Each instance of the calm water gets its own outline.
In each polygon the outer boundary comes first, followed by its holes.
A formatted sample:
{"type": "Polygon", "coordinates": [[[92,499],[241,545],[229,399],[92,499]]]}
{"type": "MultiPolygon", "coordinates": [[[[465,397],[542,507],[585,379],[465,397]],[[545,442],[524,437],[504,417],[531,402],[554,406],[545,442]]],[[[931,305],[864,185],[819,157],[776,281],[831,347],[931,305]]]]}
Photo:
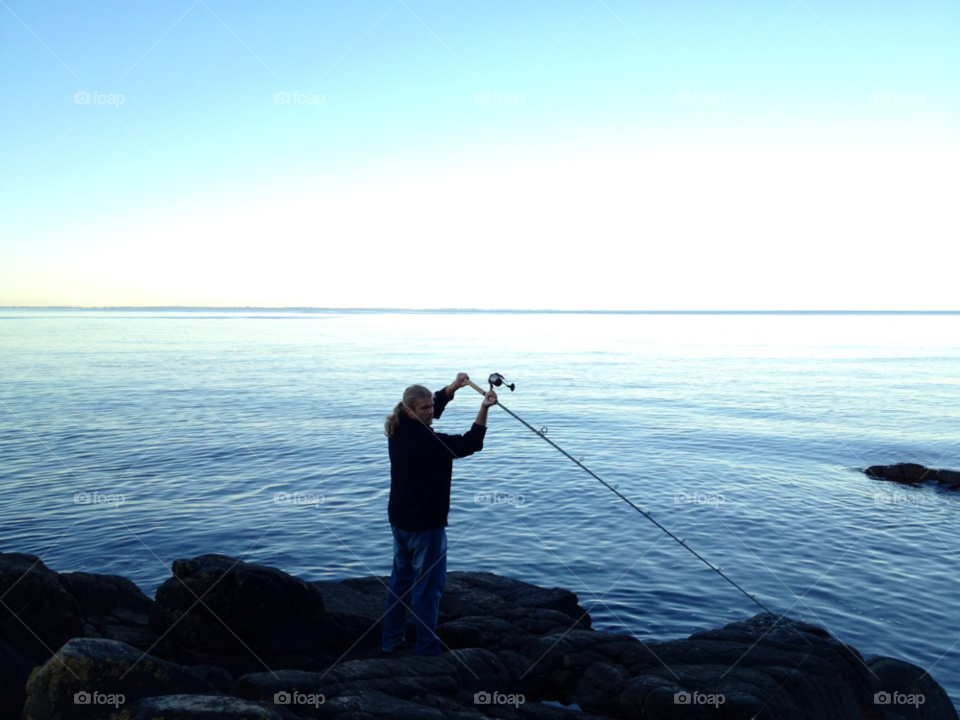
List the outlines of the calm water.
{"type": "MultiPolygon", "coordinates": [[[[960,493],[888,485],[857,472],[869,464],[908,461],[960,470],[960,316],[437,314],[251,312],[25,311],[0,311],[0,481],[5,492],[0,550],[36,553],[54,570],[123,574],[152,595],[176,558],[218,552],[276,566],[311,580],[390,573],[392,545],[386,515],[390,473],[381,423],[405,386],[418,381],[436,390],[464,370],[478,380],[497,370],[518,386],[503,402],[641,505],[770,608],[822,625],[865,654],[890,654],[926,667],[960,705],[960,613],[955,612],[960,564],[960,493]],[[323,505],[275,504],[276,492],[322,493],[323,505]],[[122,505],[74,503],[78,492],[125,496],[122,505]],[[876,503],[875,492],[897,490],[906,497],[900,504],[876,503]],[[676,503],[678,493],[703,494],[703,503],[676,503]]],[[[758,608],[538,437],[495,407],[483,452],[456,465],[450,522],[450,569],[486,570],[573,589],[600,628],[663,640],[748,617],[758,608]],[[521,494],[523,503],[477,504],[477,492],[521,494]]],[[[435,428],[464,432],[475,416],[480,396],[464,388],[435,428]]]]}

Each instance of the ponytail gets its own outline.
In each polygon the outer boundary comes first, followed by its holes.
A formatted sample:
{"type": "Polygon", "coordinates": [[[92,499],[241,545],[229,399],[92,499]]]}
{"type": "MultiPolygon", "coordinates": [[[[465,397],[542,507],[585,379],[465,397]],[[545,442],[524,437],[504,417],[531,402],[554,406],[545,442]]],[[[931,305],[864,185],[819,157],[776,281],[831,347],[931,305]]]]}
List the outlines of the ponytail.
{"type": "Polygon", "coordinates": [[[386,416],[385,429],[385,435],[389,438],[394,436],[401,420],[401,416],[405,413],[405,407],[411,407],[416,400],[431,396],[430,391],[425,387],[421,385],[413,385],[405,389],[402,401],[397,404],[390,415],[386,416]]]}

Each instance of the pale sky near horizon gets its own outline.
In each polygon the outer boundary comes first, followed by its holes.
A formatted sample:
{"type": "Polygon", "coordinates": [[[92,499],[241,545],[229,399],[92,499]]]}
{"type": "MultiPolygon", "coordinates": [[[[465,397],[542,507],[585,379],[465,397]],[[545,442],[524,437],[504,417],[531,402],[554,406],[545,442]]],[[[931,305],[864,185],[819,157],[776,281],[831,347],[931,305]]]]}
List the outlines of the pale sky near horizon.
{"type": "Polygon", "coordinates": [[[956,299],[958,114],[960,6],[951,1],[922,4],[797,1],[641,4],[616,1],[460,4],[406,0],[360,3],[245,4],[199,0],[133,5],[110,2],[69,4],[4,0],[0,5],[0,138],[0,306],[194,306],[629,309],[960,309],[956,299]]]}

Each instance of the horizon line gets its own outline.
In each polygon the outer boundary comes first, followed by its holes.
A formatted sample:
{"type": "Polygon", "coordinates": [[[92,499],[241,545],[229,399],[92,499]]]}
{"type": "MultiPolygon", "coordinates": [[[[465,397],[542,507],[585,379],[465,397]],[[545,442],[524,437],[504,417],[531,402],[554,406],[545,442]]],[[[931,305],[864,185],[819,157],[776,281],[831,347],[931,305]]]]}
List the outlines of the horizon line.
{"type": "Polygon", "coordinates": [[[300,306],[280,307],[236,306],[58,306],[0,306],[0,310],[133,311],[246,311],[269,312],[384,313],[426,313],[547,314],[694,315],[960,315],[960,310],[845,310],[841,309],[823,310],[736,310],[732,309],[714,310],[632,310],[520,308],[497,309],[481,308],[399,308],[353,307],[339,308],[300,306]]]}

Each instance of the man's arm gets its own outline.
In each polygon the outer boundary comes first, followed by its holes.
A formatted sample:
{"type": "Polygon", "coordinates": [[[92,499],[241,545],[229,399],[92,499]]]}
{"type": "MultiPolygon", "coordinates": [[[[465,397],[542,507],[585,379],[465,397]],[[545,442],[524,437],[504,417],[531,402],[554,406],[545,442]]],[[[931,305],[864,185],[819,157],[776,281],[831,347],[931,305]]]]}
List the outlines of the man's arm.
{"type": "Polygon", "coordinates": [[[453,399],[456,390],[468,384],[469,376],[465,373],[458,373],[457,377],[451,384],[440,390],[434,393],[434,418],[439,419],[443,412],[448,402],[453,399]]]}
{"type": "Polygon", "coordinates": [[[456,391],[460,388],[468,385],[469,381],[469,377],[468,374],[462,372],[457,374],[456,379],[449,385],[445,389],[446,399],[452,400],[456,391]]]}
{"type": "Polygon", "coordinates": [[[408,441],[408,450],[410,457],[424,460],[431,457],[446,456],[451,455],[455,458],[463,458],[481,450],[486,431],[486,424],[489,407],[497,402],[496,392],[490,390],[484,397],[476,421],[464,435],[449,435],[432,431],[414,433],[408,441]]]}
{"type": "Polygon", "coordinates": [[[437,390],[433,395],[434,405],[434,419],[439,419],[443,412],[449,400],[447,395],[445,389],[437,390]]]}
{"type": "Polygon", "coordinates": [[[489,407],[497,403],[497,397],[495,392],[492,389],[486,393],[481,404],[475,424],[486,427],[489,407]]]}

